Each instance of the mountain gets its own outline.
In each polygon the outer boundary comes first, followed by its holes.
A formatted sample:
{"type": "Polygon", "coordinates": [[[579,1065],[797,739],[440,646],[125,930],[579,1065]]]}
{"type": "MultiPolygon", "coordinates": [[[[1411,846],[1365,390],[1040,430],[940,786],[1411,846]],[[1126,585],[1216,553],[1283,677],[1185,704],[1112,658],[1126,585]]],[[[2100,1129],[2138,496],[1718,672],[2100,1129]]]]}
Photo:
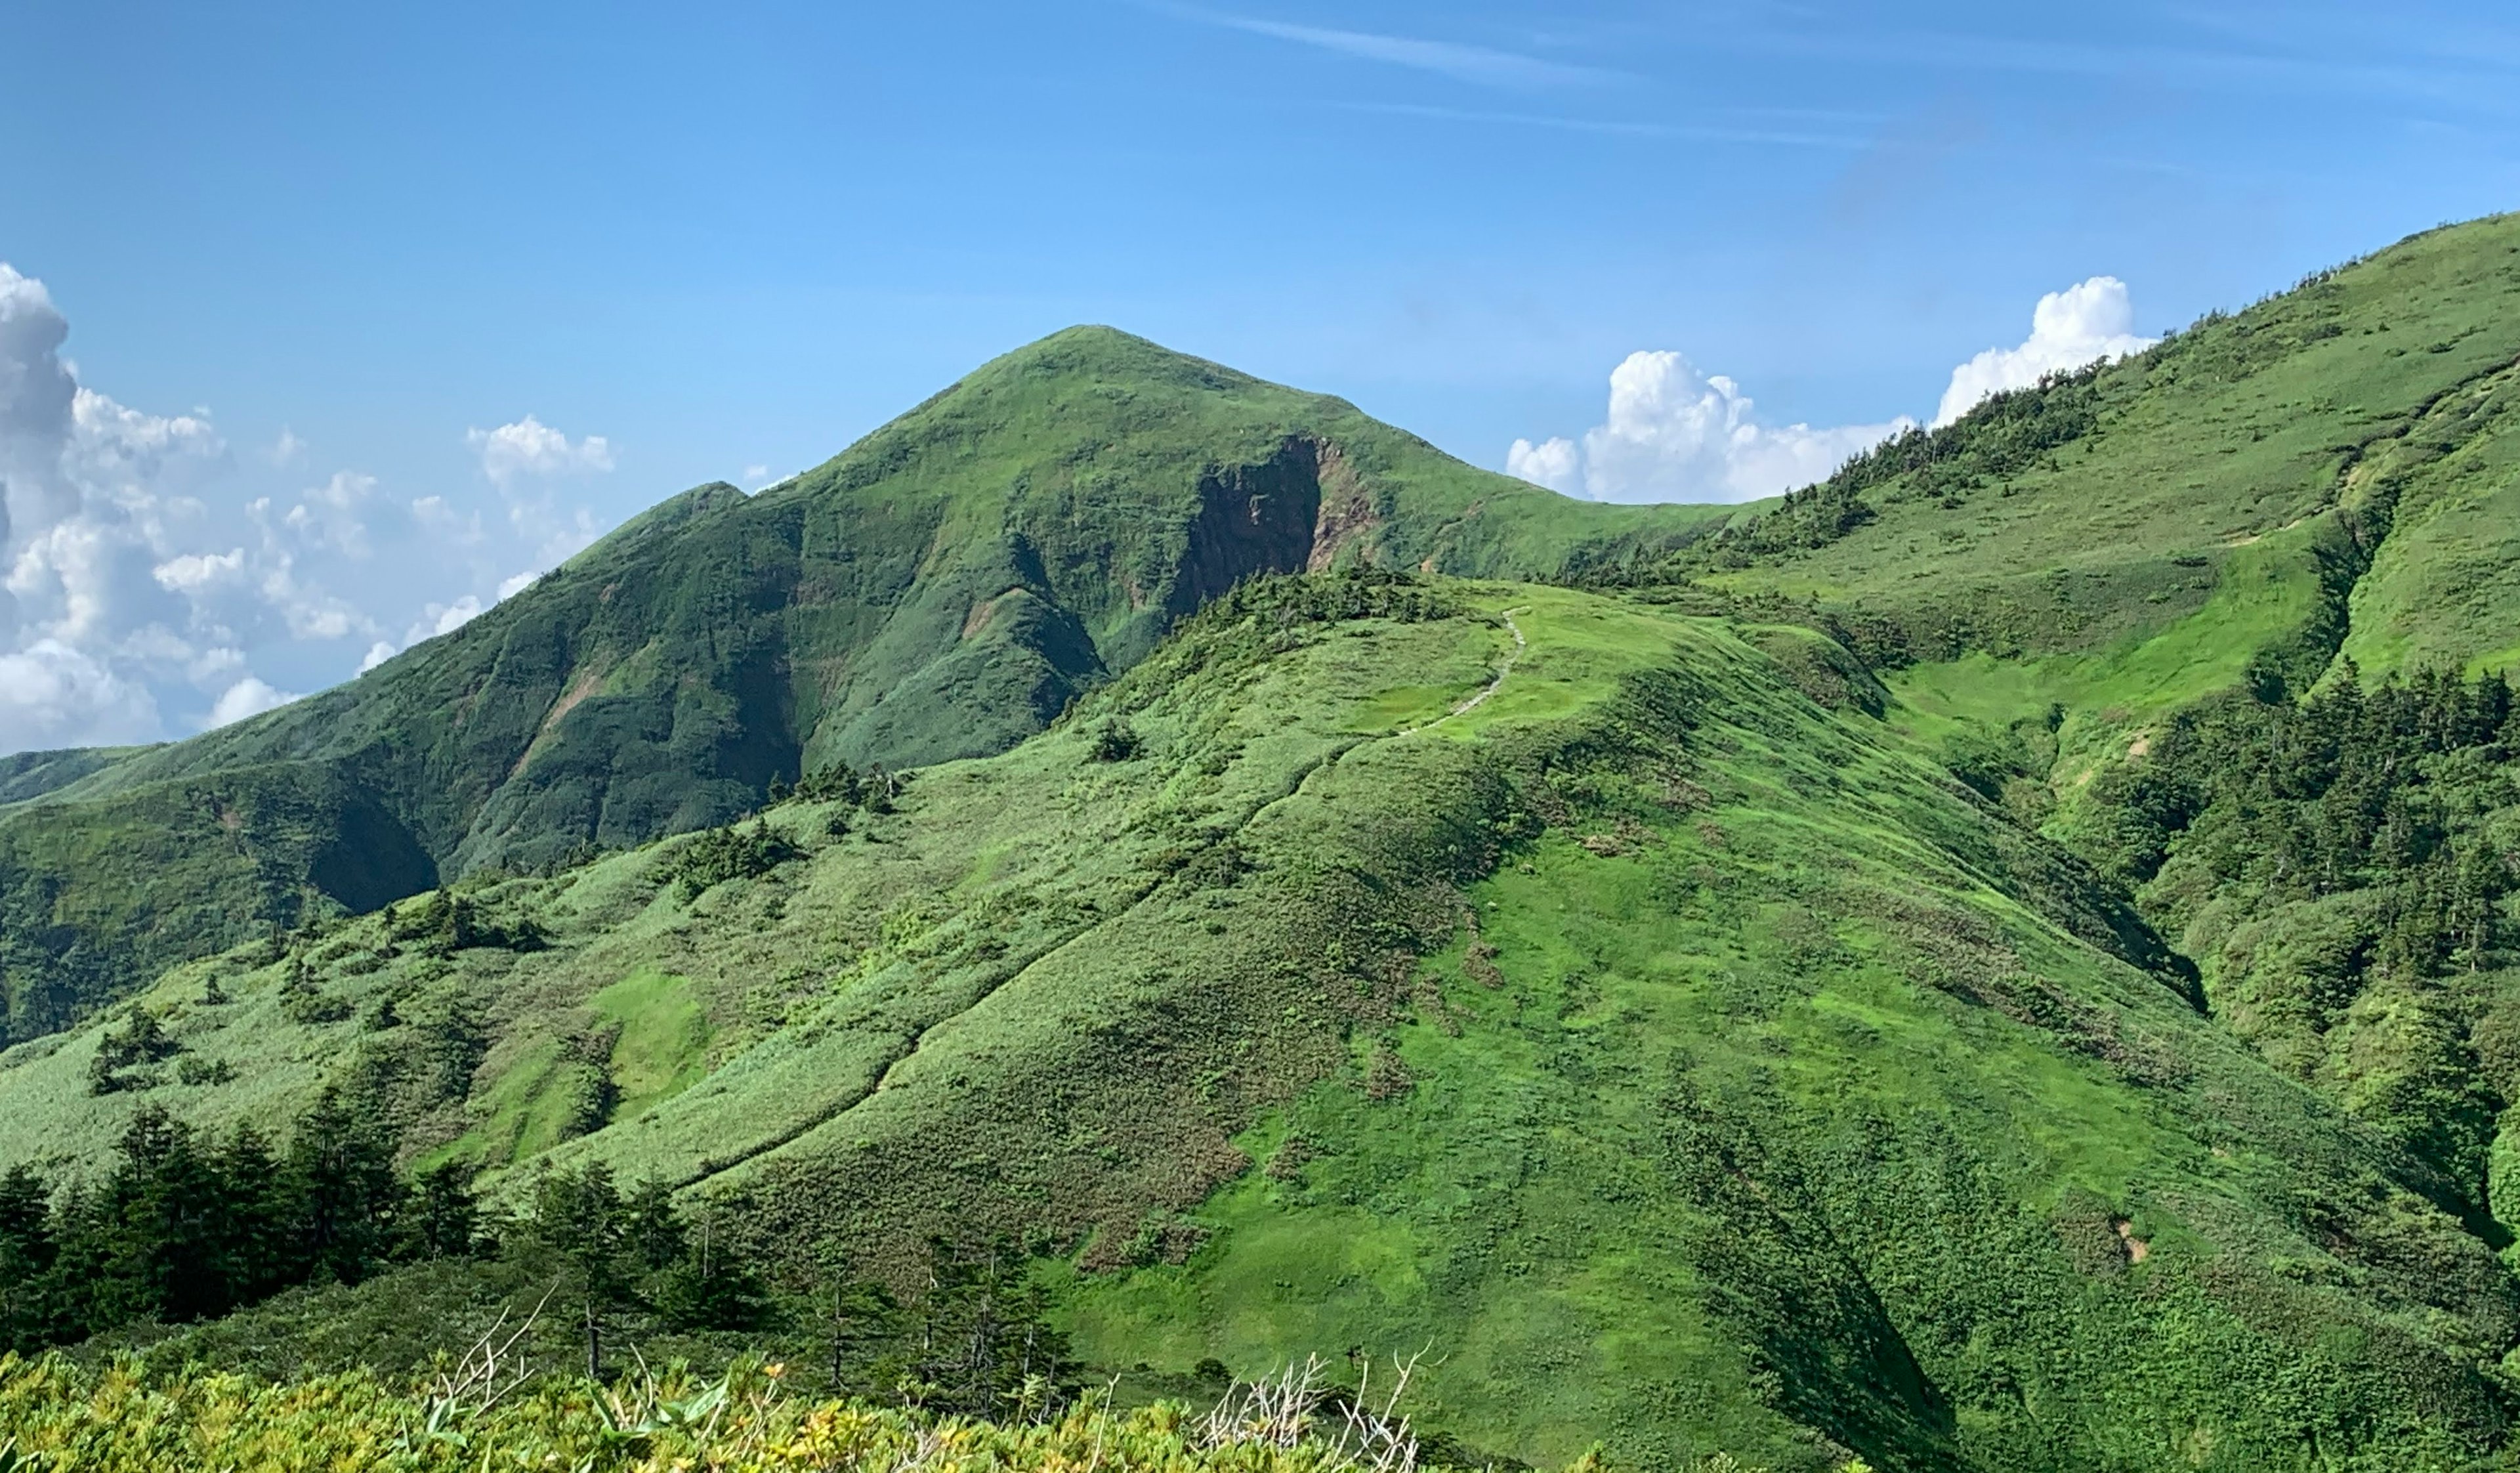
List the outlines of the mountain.
{"type": "MultiPolygon", "coordinates": [[[[912,1297],[935,1269],[930,1243],[1026,1242],[1058,1323],[1098,1369],[1172,1385],[1212,1359],[1246,1375],[1309,1353],[1428,1351],[1417,1410],[1465,1457],[1563,1462],[1598,1442],[1622,1462],[1952,1470],[2506,1467],[2520,1400],[2520,715],[2500,669],[2520,646],[2509,397],[2520,343],[2520,217],[2431,232],[2127,359],[2002,397],[1753,512],[1589,508],[1468,471],[1349,410],[1093,331],[1004,358],[816,472],[748,501],[707,488],[632,525],[497,612],[327,698],[171,749],[29,760],[7,831],[175,833],[171,794],[289,796],[189,809],[256,854],[392,856],[391,842],[320,847],[373,811],[450,887],[212,952],[211,928],[130,910],[202,950],[96,1020],[0,1052],[0,1158],[92,1180],[152,1105],[217,1131],[286,1118],[327,1085],[388,1128],[411,1167],[476,1163],[494,1202],[589,1164],[664,1183],[727,1243],[806,1284],[837,1254],[912,1297]]],[[[360,1360],[400,1371],[548,1289],[431,1264],[183,1331],[158,1351],[281,1368],[360,1360]]]]}
{"type": "Polygon", "coordinates": [[[468,873],[540,868],[588,846],[618,848],[724,821],[758,805],[770,784],[834,761],[896,767],[999,751],[1037,731],[1080,692],[1140,661],[1174,621],[1247,575],[1361,561],[1469,575],[1549,575],[1575,558],[1609,559],[1675,547],[1732,515],[1723,507],[1595,507],[1464,465],[1335,399],[1286,391],[1106,329],[1080,327],[994,361],[819,468],[750,499],[724,485],[702,486],[653,508],[488,614],[346,684],[252,720],[116,760],[78,753],[38,761],[9,787],[30,803],[0,809],[0,1043],[61,1028],[173,963],[324,914],[361,912],[468,873]]]}

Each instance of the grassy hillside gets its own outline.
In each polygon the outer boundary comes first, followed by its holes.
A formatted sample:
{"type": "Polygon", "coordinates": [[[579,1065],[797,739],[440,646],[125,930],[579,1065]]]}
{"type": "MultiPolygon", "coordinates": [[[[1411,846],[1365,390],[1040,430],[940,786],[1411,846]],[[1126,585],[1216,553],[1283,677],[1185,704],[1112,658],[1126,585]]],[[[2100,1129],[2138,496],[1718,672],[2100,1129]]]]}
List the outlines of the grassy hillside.
{"type": "MultiPolygon", "coordinates": [[[[136,987],[101,1019],[0,1051],[0,1160],[92,1178],[151,1105],[217,1130],[291,1118],[327,1085],[390,1127],[407,1165],[477,1164],[494,1201],[523,1201],[547,1169],[651,1180],[798,1285],[842,1260],[916,1300],[946,1243],[1023,1242],[1059,1324],[1092,1362],[1156,1383],[1321,1353],[1432,1350],[1420,1410],[1462,1449],[1553,1464],[1592,1446],[1657,1467],[1723,1450],[1779,1468],[2508,1467],[2520,1363],[2520,702],[2498,672],[2520,649],[2509,398],[2520,340],[2520,217],[2424,235],[2129,359],[2006,396],[1755,511],[1593,508],[1468,470],[1345,407],[1090,329],[1002,358],[818,470],[753,499],[706,487],[652,511],[493,614],[326,697],[169,749],[31,759],[0,774],[0,954],[22,1037],[136,987]]],[[[184,1332],[166,1354],[405,1369],[533,1292],[513,1264],[493,1274],[425,1266],[184,1332]]]]}
{"type": "MultiPolygon", "coordinates": [[[[1866,623],[1879,652],[1925,663],[1978,650],[2007,660],[2114,652],[2154,638],[2215,605],[2216,646],[2242,661],[2300,622],[2285,605],[2251,588],[2279,583],[2304,610],[2318,599],[2329,563],[2368,557],[2391,502],[2407,508],[2408,539],[2359,598],[2366,672],[2408,667],[2398,657],[2471,659],[2520,643],[2520,605],[2493,596],[2494,578],[2509,576],[2507,507],[2492,499],[2508,480],[2502,410],[2520,346],[2520,214],[2427,233],[2235,314],[2211,316],[2146,353],[1981,409],[1968,423],[1885,450],[1843,534],[1709,576],[1721,586],[1815,599],[1866,623]]],[[[2203,694],[2239,672],[2203,667],[2161,698],[2203,694]]]]}
{"type": "Polygon", "coordinates": [[[330,1078],[378,1102],[420,1161],[466,1156],[524,1180],[541,1162],[662,1176],[773,1258],[810,1259],[826,1235],[913,1287],[928,1233],[1024,1232],[1052,1251],[1065,1322],[1090,1359],[1184,1371],[1211,1356],[1243,1372],[1306,1351],[1437,1349],[1423,1417],[1470,1446],[1552,1462],[1592,1444],[1656,1463],[1723,1449],[1783,1467],[1824,1467],[1849,1449],[1887,1468],[2256,1467],[2313,1442],[2338,1466],[2395,1467],[2490,1451],[2508,1416],[2491,1365],[2520,1335],[2520,1298],[2438,1174],[2270,1068],[2194,1007],[2184,979],[2091,871],[2007,819],[1823,680],[1811,633],[1687,617],[1646,602],[1524,585],[1331,580],[1258,587],[1220,606],[1047,733],[1003,756],[928,767],[873,810],[812,800],[773,808],[754,862],[692,862],[699,838],[458,893],[477,933],[539,921],[547,949],[430,945],[452,923],[410,908],[179,970],[145,999],[184,1047],[152,1087],[86,1093],[97,1031],[18,1048],[0,1069],[0,1159],[98,1159],[139,1103],[173,1103],[203,1124],[272,1118],[330,1078]]]}
{"type": "Polygon", "coordinates": [[[652,509],[487,615],[337,689],[194,740],[108,760],[83,755],[17,763],[0,792],[43,799],[42,809],[0,807],[0,1041],[34,1036],[188,957],[222,948],[312,910],[361,910],[465,873],[544,868],[587,847],[617,848],[720,822],[756,805],[770,784],[835,761],[894,767],[1003,750],[1044,725],[1080,692],[1134,665],[1172,622],[1248,575],[1361,561],[1476,574],[1546,575],[1577,556],[1611,559],[1672,548],[1732,516],[1731,509],[1594,507],[1462,464],[1336,400],[1272,386],[1105,329],[1074,329],[995,361],[821,467],[756,497],[706,485],[652,509]],[[313,826],[277,840],[220,814],[285,807],[313,826]],[[339,827],[304,795],[338,788],[358,796],[339,827]],[[379,855],[355,876],[319,861],[330,845],[379,855]]]}
{"type": "Polygon", "coordinates": [[[1989,797],[2131,888],[2140,912],[2196,967],[2208,1007],[2231,1035],[2425,1165],[2477,1238],[2512,1263],[2511,1202],[2520,1192],[2520,986],[2509,930],[2520,880],[2520,737],[2504,673],[2520,663],[2520,603],[2512,584],[2520,475],[2506,415],[2520,342],[2520,216],[2431,232],[2230,318],[2214,318],[2144,357],[2037,391],[1940,437],[1941,462],[1909,447],[1910,466],[1787,510],[1844,532],[1761,557],[1684,555],[1674,567],[1751,603],[1783,592],[1872,658],[1894,697],[1889,718],[1989,797]],[[1993,420],[2036,415],[2088,428],[2002,477],[1952,478],[1993,420]]]}

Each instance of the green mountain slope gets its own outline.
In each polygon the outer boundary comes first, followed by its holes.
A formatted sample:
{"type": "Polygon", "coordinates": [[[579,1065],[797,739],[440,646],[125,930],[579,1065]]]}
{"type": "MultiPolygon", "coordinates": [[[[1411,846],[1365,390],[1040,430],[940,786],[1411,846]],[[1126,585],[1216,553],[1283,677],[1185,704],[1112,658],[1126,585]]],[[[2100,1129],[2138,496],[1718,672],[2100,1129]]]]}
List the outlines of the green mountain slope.
{"type": "Polygon", "coordinates": [[[99,1156],[139,1102],[172,1102],[205,1124],[265,1118],[329,1077],[377,1103],[423,1160],[455,1153],[511,1169],[593,1160],[676,1181],[775,1255],[839,1231],[866,1261],[909,1276],[924,1233],[1028,1230],[1058,1250],[1068,1322],[1096,1359],[1182,1368],[1213,1355],[1245,1371],[1310,1349],[1437,1347],[1422,1415],[1468,1444],[1533,1459],[1569,1457],[1594,1440],[1656,1464],[1723,1447],[1796,1468],[1839,1446],[1893,1468],[2258,1467],[2315,1442],[2340,1466],[2404,1466],[2496,1447],[2508,1412],[2488,1363],[2520,1336],[2520,1292],[2458,1218],[2455,1188],[2272,1069],[2202,1015],[2090,870],[2001,816],[1876,717],[1807,695],[1810,633],[1690,618],[1632,600],[1500,583],[1390,588],[1333,579],[1390,617],[1320,621],[1303,585],[1267,585],[1214,610],[1054,730],[1002,756],[925,768],[880,813],[791,802],[767,818],[798,855],[691,895],[675,882],[694,840],[461,893],[476,927],[538,919],[548,950],[433,946],[418,906],[178,971],[147,997],[210,1082],[85,1093],[96,1033],[13,1049],[0,1070],[0,1155],[99,1156]]]}
{"type": "MultiPolygon", "coordinates": [[[[91,1172],[147,1104],[218,1128],[287,1118],[328,1082],[390,1124],[411,1163],[476,1162],[512,1196],[548,1165],[669,1181],[705,1220],[798,1273],[838,1250],[915,1292],[932,1235],[1025,1239],[1077,1345],[1104,1367],[1260,1369],[1290,1355],[1433,1348],[1421,1413],[1467,1449],[1562,1461],[1592,1443],[1654,1467],[1723,1449],[1774,1466],[1969,1469],[2509,1467],[2520,1351],[2520,715],[2498,669],[2520,647],[2508,399],[2520,340],[2520,217],[2424,235],[2130,359],[2007,396],[1760,511],[1587,508],[1460,467],[1349,409],[1091,330],[1010,355],[808,476],[748,501],[705,487],[628,527],[501,610],[329,697],[176,748],[30,760],[0,824],[15,948],[163,929],[169,954],[251,942],[174,968],[104,1020],[0,1051],[0,1160],[91,1172]],[[743,814],[791,777],[843,763],[898,769],[861,805],[828,780],[731,827],[623,847],[743,814]],[[163,1022],[179,1052],[98,1069],[137,1008],[163,1022]],[[335,903],[463,874],[451,890],[347,920],[335,903]],[[278,895],[324,919],[264,937],[278,895]]],[[[417,1271],[338,1296],[340,1325],[438,1292],[451,1337],[475,1292],[417,1271]]],[[[182,1344],[235,1348],[297,1335],[279,1313],[182,1344]]]]}
{"type": "MultiPolygon", "coordinates": [[[[2102,654],[2121,667],[2130,648],[2191,621],[2213,632],[2182,660],[2157,658],[2136,699],[2163,705],[2239,680],[2254,655],[2292,636],[2340,573],[2349,584],[2388,521],[2383,502],[2407,506],[2410,535],[2388,570],[2360,596],[2372,616],[2358,626],[2374,675],[2415,659],[2473,659],[2520,641],[2512,601],[2494,597],[2492,579],[2508,576],[2508,507],[2493,500],[2510,462],[2501,414],[2520,350],[2520,216],[2504,216],[2422,235],[2231,316],[2212,316],[2148,352],[1980,410],[1979,419],[2018,424],[2017,434],[1919,436],[1906,458],[1925,463],[1862,487],[1863,517],[1825,544],[1711,575],[1718,584],[1816,599],[1845,612],[1879,659],[1937,662],[1971,650],[2027,662],[2102,654]]],[[[1895,446],[1875,467],[1893,472],[1902,459],[1895,446]]]]}
{"type": "Polygon", "coordinates": [[[1788,513],[1843,531],[1783,552],[1709,556],[1758,529],[1676,558],[1668,574],[1750,602],[1790,598],[1867,656],[1899,699],[1891,717],[1987,793],[2132,887],[2146,917],[2195,965],[2215,1013],[2277,1064],[2417,1153],[2457,1186],[2471,1219],[2490,1220],[2520,1146],[2503,1125],[2520,1085],[2509,1051],[2520,996],[2499,930],[2520,881],[2520,800],[2500,723],[2501,685],[2445,685],[2520,664],[2520,485],[2507,411],[2520,358],[2520,215],[2432,231],[2230,317],[2214,317],[2143,356],[1993,405],[1979,417],[2047,429],[1998,469],[1958,435],[1911,444],[1905,470],[1797,497],[1788,513]]]}
{"type": "Polygon", "coordinates": [[[1478,575],[1542,575],[1568,563],[1670,549],[1728,519],[1730,508],[1598,508],[1462,464],[1336,400],[1275,387],[1105,329],[1074,329],[994,362],[818,469],[749,500],[726,485],[700,487],[645,514],[491,613],[347,684],[253,720],[124,759],[46,793],[43,811],[0,809],[0,1040],[36,1035],[181,960],[338,907],[361,910],[458,874],[542,867],[587,846],[618,848],[722,821],[756,805],[770,784],[833,761],[899,766],[1002,750],[1040,728],[1081,691],[1139,661],[1173,621],[1247,575],[1360,560],[1478,575]],[[305,818],[307,833],[276,841],[227,815],[277,806],[305,818]],[[303,796],[337,788],[361,794],[355,837],[303,796]],[[378,855],[347,881],[315,857],[330,844],[378,855]],[[144,827],[148,863],[97,865],[89,855],[131,850],[144,827]],[[141,918],[182,912],[179,928],[141,918]]]}

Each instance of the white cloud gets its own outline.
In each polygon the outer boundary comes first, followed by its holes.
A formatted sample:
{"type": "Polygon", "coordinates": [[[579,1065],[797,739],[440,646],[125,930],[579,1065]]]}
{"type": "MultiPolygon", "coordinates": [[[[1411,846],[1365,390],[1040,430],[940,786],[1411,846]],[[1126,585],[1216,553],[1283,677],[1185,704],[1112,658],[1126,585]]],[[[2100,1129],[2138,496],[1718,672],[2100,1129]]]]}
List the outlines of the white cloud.
{"type": "MultiPolygon", "coordinates": [[[[1916,425],[1904,414],[1885,423],[1829,428],[1765,425],[1736,382],[1722,375],[1703,375],[1676,351],[1638,351],[1613,370],[1605,421],[1580,438],[1515,439],[1507,452],[1507,473],[1566,494],[1625,502],[1733,502],[1749,500],[1818,483],[1853,456],[1916,425]]],[[[2018,347],[1987,349],[1955,369],[1932,424],[1947,425],[1992,393],[2034,385],[2047,375],[2142,351],[2158,341],[2132,334],[2133,312],[2128,287],[2115,277],[2098,276],[2040,299],[2030,335],[2018,347]]]]}
{"type": "Polygon", "coordinates": [[[2159,340],[2134,335],[2131,297],[2126,284],[2113,276],[2095,276],[2060,292],[2044,295],[2034,311],[2031,335],[2016,348],[1989,348],[1955,369],[1932,424],[1938,427],[1955,421],[1985,398],[2001,391],[2033,386],[2048,374],[2077,369],[2098,360],[2120,358],[2147,349],[2159,340]]]}
{"type": "Polygon", "coordinates": [[[45,638],[16,652],[0,653],[0,750],[16,751],[146,742],[159,735],[160,724],[154,699],[146,688],[121,678],[103,663],[57,640],[45,638]]]}
{"type": "Polygon", "coordinates": [[[498,601],[504,601],[533,584],[543,575],[543,570],[529,570],[518,573],[502,581],[498,587],[496,596],[498,601]]]}
{"type": "Polygon", "coordinates": [[[0,750],[165,736],[160,713],[197,713],[218,702],[232,713],[278,694],[248,664],[300,690],[391,655],[394,630],[411,629],[401,645],[455,626],[522,584],[594,539],[603,527],[587,509],[556,495],[557,478],[610,469],[613,451],[603,437],[570,437],[531,417],[470,437],[498,494],[476,486],[414,498],[360,469],[308,470],[310,443],[292,427],[234,454],[206,408],[163,417],[126,406],[81,381],[64,352],[70,325],[42,282],[0,262],[0,750]]]}
{"type": "Polygon", "coordinates": [[[1506,469],[1508,475],[1568,494],[1576,494],[1580,473],[1579,453],[1573,440],[1558,436],[1538,444],[1524,438],[1516,438],[1508,450],[1506,469]]]}
{"type": "Polygon", "coordinates": [[[378,640],[372,644],[358,667],[357,673],[364,674],[392,658],[397,652],[396,646],[389,641],[378,640]]]}
{"type": "Polygon", "coordinates": [[[609,471],[614,467],[608,439],[598,435],[573,441],[560,430],[543,425],[530,413],[520,420],[489,431],[468,430],[466,440],[478,453],[485,476],[504,491],[522,480],[609,471]]]}
{"type": "Polygon", "coordinates": [[[484,611],[485,606],[478,596],[467,594],[449,603],[431,603],[427,605],[422,620],[413,625],[405,640],[406,647],[426,639],[453,632],[484,611]]]}
{"type": "Polygon", "coordinates": [[[246,552],[241,546],[225,554],[182,553],[153,568],[153,575],[159,583],[171,591],[196,595],[221,585],[242,583],[245,579],[246,552]]]}
{"type": "Polygon", "coordinates": [[[1819,429],[1803,424],[1773,426],[1760,422],[1752,399],[1730,377],[1702,375],[1677,351],[1638,351],[1613,370],[1605,421],[1576,442],[1560,437],[1537,443],[1518,439],[1508,451],[1508,469],[1518,477],[1571,494],[1578,490],[1596,500],[1622,502],[1741,502],[1775,494],[1823,479],[1847,458],[1913,425],[1904,417],[1884,424],[1819,429]]]}
{"type": "Polygon", "coordinates": [[[299,699],[298,695],[281,691],[256,677],[248,675],[232,684],[214,703],[202,729],[213,729],[265,713],[299,699]]]}

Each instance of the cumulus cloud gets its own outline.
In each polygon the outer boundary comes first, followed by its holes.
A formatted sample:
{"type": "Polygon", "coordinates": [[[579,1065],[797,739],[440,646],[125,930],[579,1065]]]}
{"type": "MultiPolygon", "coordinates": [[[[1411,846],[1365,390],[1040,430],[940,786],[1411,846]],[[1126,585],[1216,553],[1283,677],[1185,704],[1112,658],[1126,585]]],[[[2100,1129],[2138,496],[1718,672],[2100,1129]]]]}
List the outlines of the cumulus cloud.
{"type": "Polygon", "coordinates": [[[364,674],[382,665],[398,653],[396,646],[391,641],[378,640],[373,643],[357,667],[357,674],[364,674]]]}
{"type": "Polygon", "coordinates": [[[2123,358],[2152,346],[2159,340],[2134,335],[2131,295],[2125,283],[2112,276],[2094,276],[2060,292],[2044,295],[2034,311],[2031,335],[2013,348],[1988,348],[1955,369],[1932,424],[1937,427],[1954,422],[1985,398],[2002,391],[2032,386],[2048,374],[2078,369],[2098,360],[2123,358]]]}
{"type": "Polygon", "coordinates": [[[206,408],[163,416],[126,405],[83,383],[65,353],[70,323],[42,282],[0,261],[0,750],[148,740],[238,717],[302,689],[369,667],[394,652],[391,630],[411,625],[415,639],[452,627],[518,587],[593,538],[602,528],[588,510],[556,500],[555,478],[609,468],[612,450],[600,436],[575,440],[530,417],[473,437],[498,494],[487,517],[478,491],[412,496],[360,470],[307,471],[310,443],[292,428],[256,434],[237,454],[206,408]]]}
{"type": "Polygon", "coordinates": [[[299,699],[298,695],[280,691],[258,678],[248,675],[236,682],[217,698],[204,724],[204,729],[216,728],[265,713],[299,699]]]}
{"type": "Polygon", "coordinates": [[[427,606],[422,620],[414,624],[406,639],[406,647],[428,638],[453,632],[483,613],[486,606],[478,596],[467,594],[448,603],[432,603],[427,606]]]}
{"type": "MultiPolygon", "coordinates": [[[[1622,502],[1735,502],[1755,499],[1818,483],[1853,456],[1917,425],[1904,414],[1883,423],[1824,428],[1769,425],[1758,416],[1753,400],[1729,376],[1700,374],[1681,353],[1639,350],[1612,371],[1605,422],[1577,438],[1514,439],[1505,458],[1508,474],[1566,494],[1622,502]]],[[[2017,347],[1988,349],[1956,368],[1932,422],[1937,427],[1953,422],[1991,394],[2036,384],[2043,376],[2142,351],[2159,340],[2134,336],[2131,297],[2123,281],[2102,275],[2042,298],[2034,312],[2031,335],[2017,347]]]]}
{"type": "Polygon", "coordinates": [[[1729,376],[1702,374],[1677,351],[1638,351],[1612,370],[1606,420],[1575,441],[1561,437],[1537,443],[1518,438],[1508,452],[1508,473],[1563,492],[1615,502],[1740,502],[1772,495],[1822,479],[1845,459],[1914,424],[1904,417],[1882,424],[1817,429],[1805,424],[1770,425],[1758,418],[1754,402],[1729,376]]]}
{"type": "Polygon", "coordinates": [[[0,750],[16,751],[146,742],[158,736],[161,725],[154,699],[148,689],[118,676],[102,662],[55,639],[43,638],[21,650],[0,654],[0,750]]]}
{"type": "Polygon", "coordinates": [[[1525,438],[1516,438],[1508,449],[1507,464],[1508,474],[1567,494],[1577,493],[1581,469],[1578,449],[1571,439],[1559,436],[1537,444],[1525,438]]]}
{"type": "Polygon", "coordinates": [[[188,594],[202,594],[218,587],[242,585],[246,580],[246,552],[241,546],[223,554],[184,553],[171,558],[152,569],[154,577],[168,590],[188,594]]]}
{"type": "Polygon", "coordinates": [[[593,435],[574,441],[562,432],[539,422],[531,413],[520,420],[487,431],[473,429],[467,432],[467,442],[477,452],[485,477],[505,491],[527,480],[610,471],[614,465],[607,437],[593,435]]]}

